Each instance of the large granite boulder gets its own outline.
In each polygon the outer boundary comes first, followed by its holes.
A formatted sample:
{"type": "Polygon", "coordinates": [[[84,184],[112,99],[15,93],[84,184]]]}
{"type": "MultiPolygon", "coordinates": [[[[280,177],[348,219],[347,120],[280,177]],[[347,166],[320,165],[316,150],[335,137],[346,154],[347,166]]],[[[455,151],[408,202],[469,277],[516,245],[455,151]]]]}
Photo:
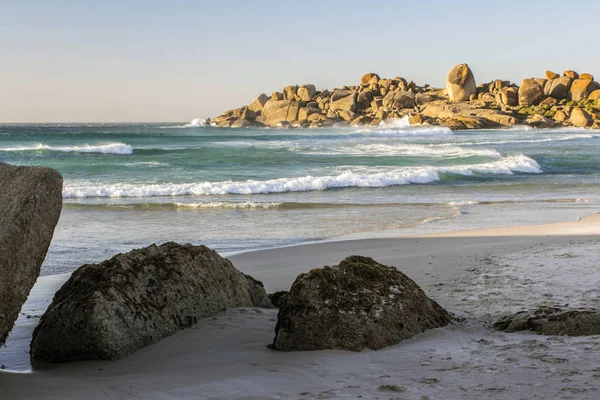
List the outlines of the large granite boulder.
{"type": "Polygon", "coordinates": [[[572,83],[568,96],[568,99],[577,102],[581,101],[586,100],[593,91],[597,89],[596,83],[592,80],[582,79],[575,79],[572,83]]]}
{"type": "Polygon", "coordinates": [[[549,79],[546,83],[544,87],[544,94],[558,100],[566,99],[572,84],[573,79],[569,77],[561,77],[554,79],[549,79]]]}
{"type": "Polygon", "coordinates": [[[592,125],[593,121],[591,117],[588,112],[581,108],[575,107],[572,111],[570,117],[570,121],[574,126],[579,127],[587,127],[592,125]]]}
{"type": "Polygon", "coordinates": [[[378,349],[398,343],[426,330],[447,325],[452,321],[451,316],[439,305],[428,297],[416,283],[395,268],[380,264],[368,257],[350,256],[342,261],[336,266],[326,266],[320,269],[314,269],[297,277],[285,299],[280,306],[276,328],[276,335],[272,348],[284,351],[338,349],[359,351],[365,348],[378,349]]]}
{"type": "Polygon", "coordinates": [[[582,336],[600,335],[600,311],[596,310],[582,309],[575,309],[567,310],[551,307],[546,307],[534,310],[518,312],[516,314],[503,317],[494,323],[494,328],[509,333],[528,330],[543,335],[582,336]]]}
{"type": "Polygon", "coordinates": [[[38,277],[62,209],[62,177],[57,171],[48,168],[11,166],[0,162],[0,329],[0,346],[5,342],[31,289],[38,277]]]}
{"type": "Polygon", "coordinates": [[[569,77],[573,79],[579,79],[579,74],[576,72],[572,70],[565,70],[563,74],[564,76],[569,77]]]}
{"type": "Polygon", "coordinates": [[[312,98],[316,95],[316,89],[315,85],[311,84],[307,84],[300,86],[297,90],[297,95],[300,101],[309,102],[313,99],[312,98]]]}
{"type": "Polygon", "coordinates": [[[277,124],[284,121],[291,122],[297,121],[301,106],[300,102],[288,100],[274,100],[270,99],[265,105],[261,117],[261,122],[267,125],[273,126],[277,126],[277,124]]]}
{"type": "Polygon", "coordinates": [[[598,90],[594,90],[588,97],[588,100],[599,100],[600,98],[600,89],[596,89],[598,90]]]}
{"type": "Polygon", "coordinates": [[[496,103],[503,104],[509,106],[516,106],[518,103],[518,88],[512,87],[505,87],[500,89],[496,96],[496,103]]]}
{"type": "Polygon", "coordinates": [[[458,64],[452,68],[448,75],[447,74],[446,85],[447,91],[450,101],[454,102],[465,101],[469,101],[471,96],[476,94],[476,83],[472,72],[467,64],[458,64]]]}
{"type": "Polygon", "coordinates": [[[519,102],[519,106],[525,106],[538,105],[544,98],[544,91],[541,85],[534,79],[524,79],[522,82],[518,92],[519,102]]]}
{"type": "Polygon", "coordinates": [[[384,97],[383,102],[383,106],[387,108],[396,109],[401,109],[412,108],[416,106],[415,98],[415,94],[409,92],[403,91],[397,91],[393,92],[390,92],[384,97]]]}
{"type": "Polygon", "coordinates": [[[54,362],[101,359],[112,360],[121,358],[195,323],[200,319],[212,316],[225,309],[232,307],[271,307],[270,301],[261,283],[241,273],[226,259],[204,246],[183,245],[171,242],[159,246],[155,245],[118,255],[99,264],[90,264],[80,267],[56,294],[51,304],[34,332],[31,347],[32,359],[54,362]]]}
{"type": "Polygon", "coordinates": [[[374,73],[367,73],[361,77],[361,84],[363,84],[364,85],[373,83],[377,84],[379,82],[380,78],[378,74],[374,73]]]}
{"type": "Polygon", "coordinates": [[[255,99],[249,104],[247,108],[252,111],[255,112],[262,111],[264,107],[264,106],[269,99],[267,95],[263,93],[255,99]]]}
{"type": "Polygon", "coordinates": [[[337,89],[332,93],[330,105],[330,110],[334,111],[341,110],[356,111],[357,92],[349,90],[337,89]]]}

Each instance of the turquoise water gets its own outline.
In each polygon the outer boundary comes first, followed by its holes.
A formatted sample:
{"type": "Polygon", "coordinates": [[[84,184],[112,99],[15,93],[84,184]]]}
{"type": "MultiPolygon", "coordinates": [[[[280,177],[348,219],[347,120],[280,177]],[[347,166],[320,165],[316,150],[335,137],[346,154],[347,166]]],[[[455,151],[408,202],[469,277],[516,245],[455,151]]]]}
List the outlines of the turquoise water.
{"type": "Polygon", "coordinates": [[[178,124],[0,125],[0,160],[11,164],[48,166],[59,170],[65,178],[63,213],[43,269],[45,275],[71,271],[83,263],[100,261],[120,252],[152,243],[173,240],[204,244],[226,253],[292,244],[391,229],[397,234],[528,223],[542,223],[574,218],[598,210],[600,181],[600,132],[570,128],[551,130],[522,129],[455,132],[439,127],[410,127],[402,120],[377,128],[341,128],[293,130],[259,129],[221,129],[178,124]]]}

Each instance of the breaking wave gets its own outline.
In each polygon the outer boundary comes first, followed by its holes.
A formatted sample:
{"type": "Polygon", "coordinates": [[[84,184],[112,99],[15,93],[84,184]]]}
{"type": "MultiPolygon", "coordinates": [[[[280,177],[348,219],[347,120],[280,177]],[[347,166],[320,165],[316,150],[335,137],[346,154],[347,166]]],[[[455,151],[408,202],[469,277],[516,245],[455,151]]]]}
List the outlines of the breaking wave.
{"type": "Polygon", "coordinates": [[[99,145],[92,145],[88,144],[76,146],[52,146],[39,143],[34,145],[28,146],[13,147],[5,148],[0,148],[0,151],[13,152],[42,151],[70,152],[85,153],[94,153],[113,154],[128,155],[133,153],[133,147],[124,143],[111,143],[99,145]]]}
{"type": "Polygon", "coordinates": [[[189,183],[136,184],[132,183],[105,184],[89,183],[66,183],[63,192],[64,198],[103,197],[139,197],[192,195],[257,194],[312,191],[321,191],[329,189],[354,187],[358,188],[383,187],[413,184],[426,184],[442,180],[444,174],[467,176],[478,174],[512,174],[516,172],[527,173],[541,173],[542,171],[536,161],[522,154],[518,154],[487,163],[464,165],[429,167],[406,167],[390,169],[381,173],[375,169],[358,172],[346,171],[335,175],[282,178],[262,181],[252,180],[241,182],[232,181],[189,183]]]}

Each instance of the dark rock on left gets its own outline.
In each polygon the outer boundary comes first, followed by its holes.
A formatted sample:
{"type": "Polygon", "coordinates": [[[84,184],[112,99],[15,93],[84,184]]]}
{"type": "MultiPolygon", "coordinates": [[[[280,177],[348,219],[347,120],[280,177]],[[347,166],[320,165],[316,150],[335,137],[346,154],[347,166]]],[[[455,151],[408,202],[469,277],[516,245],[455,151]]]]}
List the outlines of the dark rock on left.
{"type": "Polygon", "coordinates": [[[62,209],[62,177],[57,171],[48,168],[11,166],[0,162],[0,346],[4,343],[14,324],[19,312],[38,276],[49,246],[62,209]]]}

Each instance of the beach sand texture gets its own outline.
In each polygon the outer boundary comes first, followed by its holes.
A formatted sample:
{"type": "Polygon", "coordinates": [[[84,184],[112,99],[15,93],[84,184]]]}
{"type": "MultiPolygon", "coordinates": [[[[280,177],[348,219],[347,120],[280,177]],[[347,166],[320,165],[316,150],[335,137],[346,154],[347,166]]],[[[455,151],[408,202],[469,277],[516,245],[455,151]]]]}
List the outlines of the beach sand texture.
{"type": "MultiPolygon", "coordinates": [[[[316,399],[361,398],[436,399],[597,399],[600,395],[600,370],[597,355],[600,350],[600,336],[571,338],[539,336],[526,333],[509,334],[492,330],[488,324],[501,315],[542,305],[559,305],[600,307],[600,274],[597,265],[599,251],[600,215],[596,214],[573,223],[457,232],[424,236],[327,242],[239,254],[230,258],[237,268],[263,281],[268,291],[287,289],[299,273],[327,264],[334,264],[350,254],[369,256],[384,264],[396,266],[419,284],[429,296],[462,320],[449,327],[428,331],[412,339],[382,350],[356,353],[343,351],[277,352],[266,348],[273,338],[277,311],[246,308],[229,310],[214,318],[210,318],[119,361],[109,362],[83,362],[38,366],[30,373],[0,372],[0,399],[316,399]]],[[[35,319],[26,316],[39,315],[64,276],[42,277],[33,291],[13,334],[0,354],[22,368],[27,355],[29,338],[35,319]]]]}

